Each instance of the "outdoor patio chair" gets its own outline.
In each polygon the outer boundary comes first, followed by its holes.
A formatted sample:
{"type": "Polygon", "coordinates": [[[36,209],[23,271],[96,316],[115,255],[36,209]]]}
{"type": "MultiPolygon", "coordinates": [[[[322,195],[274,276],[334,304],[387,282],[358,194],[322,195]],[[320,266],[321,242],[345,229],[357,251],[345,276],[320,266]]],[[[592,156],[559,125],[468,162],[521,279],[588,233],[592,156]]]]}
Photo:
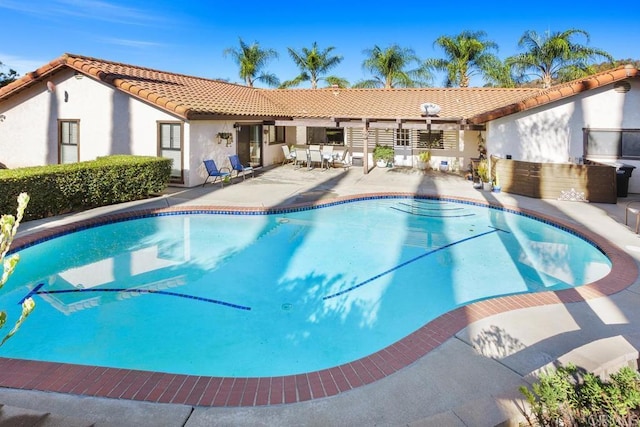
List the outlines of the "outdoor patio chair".
{"type": "Polygon", "coordinates": [[[324,161],[322,153],[319,149],[317,150],[311,150],[310,148],[308,158],[308,169],[312,169],[311,168],[314,163],[319,163],[322,168],[322,166],[324,161]]]}
{"type": "Polygon", "coordinates": [[[290,162],[294,164],[294,167],[297,163],[297,156],[296,151],[291,151],[287,145],[283,145],[282,148],[284,155],[284,159],[282,163],[282,165],[287,164],[285,163],[290,162]]]}
{"type": "Polygon", "coordinates": [[[238,156],[239,155],[230,155],[229,158],[231,165],[231,175],[235,170],[236,174],[236,178],[242,171],[243,180],[246,179],[246,174],[249,173],[254,177],[254,169],[250,166],[246,166],[242,165],[238,156]]]}
{"type": "Polygon", "coordinates": [[[340,151],[336,150],[333,154],[333,158],[332,163],[333,167],[337,167],[348,168],[350,165],[348,158],[348,150],[342,150],[340,151]]]}
{"type": "Polygon", "coordinates": [[[224,168],[219,169],[214,161],[215,160],[204,160],[203,162],[207,171],[208,175],[205,181],[202,186],[206,184],[209,178],[213,177],[215,179],[211,182],[214,183],[219,177],[222,187],[224,187],[224,182],[230,179],[230,172],[229,168],[222,167],[224,168]],[[226,169],[228,171],[222,171],[226,169]]]}
{"type": "Polygon", "coordinates": [[[333,157],[334,147],[331,145],[327,145],[323,147],[322,148],[322,153],[323,159],[327,169],[333,162],[333,157]]]}

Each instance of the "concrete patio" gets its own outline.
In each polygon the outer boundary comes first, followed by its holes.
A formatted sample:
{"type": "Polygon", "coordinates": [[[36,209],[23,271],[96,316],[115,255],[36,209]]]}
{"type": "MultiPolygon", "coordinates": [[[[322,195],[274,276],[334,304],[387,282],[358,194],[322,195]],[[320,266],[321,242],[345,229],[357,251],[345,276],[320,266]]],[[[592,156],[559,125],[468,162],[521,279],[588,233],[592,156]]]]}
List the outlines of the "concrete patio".
{"type": "MultiPolygon", "coordinates": [[[[636,279],[631,286],[615,294],[572,303],[550,304],[513,310],[473,321],[441,345],[410,365],[378,381],[329,397],[291,404],[250,407],[198,407],[109,399],[45,392],[0,388],[0,425],[41,426],[283,426],[492,426],[519,418],[522,399],[517,387],[531,383],[535,372],[557,363],[573,363],[604,375],[625,365],[636,367],[640,345],[640,281],[636,279]]],[[[603,236],[621,251],[630,255],[637,264],[640,259],[640,237],[624,224],[625,204],[632,200],[640,200],[640,194],[618,199],[618,204],[600,204],[570,201],[542,200],[477,190],[459,175],[437,172],[424,173],[405,168],[373,169],[365,175],[360,168],[338,169],[298,169],[289,165],[259,170],[254,178],[238,179],[222,188],[219,183],[188,189],[172,187],[159,197],[45,220],[27,222],[21,225],[18,237],[101,215],[141,209],[188,206],[280,207],[366,193],[403,192],[474,199],[533,211],[603,236]]]]}

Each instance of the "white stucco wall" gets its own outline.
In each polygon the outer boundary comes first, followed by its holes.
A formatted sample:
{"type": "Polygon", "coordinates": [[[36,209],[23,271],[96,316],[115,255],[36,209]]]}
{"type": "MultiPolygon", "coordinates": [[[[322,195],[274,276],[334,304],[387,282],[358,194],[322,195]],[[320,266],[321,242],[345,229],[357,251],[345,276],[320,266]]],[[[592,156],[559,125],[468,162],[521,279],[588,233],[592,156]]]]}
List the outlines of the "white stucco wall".
{"type": "Polygon", "coordinates": [[[54,92],[47,91],[47,83],[41,82],[0,105],[0,113],[7,117],[0,125],[0,161],[10,168],[58,163],[58,120],[79,120],[79,161],[92,160],[99,156],[114,154],[157,155],[157,120],[179,120],[173,116],[88,77],[76,79],[70,70],[53,75],[49,80],[55,84],[54,92]]]}
{"type": "MultiPolygon", "coordinates": [[[[630,81],[631,91],[624,93],[617,92],[612,84],[593,90],[585,92],[565,100],[560,100],[538,108],[504,117],[488,123],[486,140],[488,153],[504,157],[509,154],[515,160],[558,163],[575,162],[584,157],[583,129],[588,127],[593,128],[618,129],[640,129],[640,81],[635,79],[630,81]]],[[[632,175],[629,185],[629,192],[640,193],[640,161],[623,159],[619,161],[639,167],[632,175]]]]}
{"type": "Polygon", "coordinates": [[[185,163],[184,167],[185,179],[185,186],[191,187],[201,185],[207,177],[207,173],[202,160],[211,159],[215,161],[218,168],[230,167],[228,156],[236,153],[236,141],[237,135],[233,128],[234,121],[192,121],[189,123],[190,135],[188,141],[189,151],[185,153],[185,163]],[[218,142],[217,137],[218,132],[229,132],[233,134],[233,139],[228,146],[225,140],[218,142]]]}

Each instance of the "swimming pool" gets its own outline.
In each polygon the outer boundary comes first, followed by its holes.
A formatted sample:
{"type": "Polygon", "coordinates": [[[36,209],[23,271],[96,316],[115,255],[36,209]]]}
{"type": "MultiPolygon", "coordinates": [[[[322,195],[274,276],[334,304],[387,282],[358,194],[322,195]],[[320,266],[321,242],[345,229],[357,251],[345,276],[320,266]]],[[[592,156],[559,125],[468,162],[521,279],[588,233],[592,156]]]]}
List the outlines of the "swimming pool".
{"type": "Polygon", "coordinates": [[[431,320],[461,305],[499,295],[564,289],[598,280],[609,272],[612,264],[599,249],[572,233],[509,211],[447,200],[392,197],[368,199],[305,210],[285,211],[270,215],[215,215],[200,213],[161,215],[116,222],[67,234],[20,250],[22,258],[0,301],[4,308],[15,304],[27,295],[35,295],[37,308],[19,333],[3,347],[3,356],[9,357],[188,374],[233,377],[256,377],[293,374],[332,367],[369,355],[399,340],[431,320]]]}

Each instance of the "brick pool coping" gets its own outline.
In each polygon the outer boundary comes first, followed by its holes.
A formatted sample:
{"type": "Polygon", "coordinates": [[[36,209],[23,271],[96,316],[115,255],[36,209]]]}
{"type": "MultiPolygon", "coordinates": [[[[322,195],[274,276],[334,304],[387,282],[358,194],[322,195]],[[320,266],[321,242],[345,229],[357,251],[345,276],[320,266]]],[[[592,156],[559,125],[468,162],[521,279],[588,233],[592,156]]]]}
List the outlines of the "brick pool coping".
{"type": "Polygon", "coordinates": [[[451,338],[459,331],[475,321],[508,311],[537,306],[580,302],[620,292],[635,282],[638,275],[637,265],[631,256],[601,236],[563,220],[525,209],[489,203],[485,201],[456,197],[441,197],[411,193],[388,192],[353,195],[314,203],[303,203],[276,208],[259,208],[224,206],[188,206],[138,210],[100,216],[70,224],[36,232],[15,239],[12,252],[62,234],[107,223],[146,216],[195,212],[215,212],[261,214],[322,207],[364,199],[399,197],[416,197],[460,202],[500,209],[533,217],[558,226],[592,242],[612,261],[612,269],[608,275],[595,282],[572,289],[499,297],[472,303],[449,312],[431,321],[399,341],[369,356],[332,368],[302,374],[260,378],[239,378],[196,376],[4,358],[0,358],[0,387],[139,401],[209,407],[233,407],[287,404],[336,395],[379,380],[413,363],[451,338]]]}

